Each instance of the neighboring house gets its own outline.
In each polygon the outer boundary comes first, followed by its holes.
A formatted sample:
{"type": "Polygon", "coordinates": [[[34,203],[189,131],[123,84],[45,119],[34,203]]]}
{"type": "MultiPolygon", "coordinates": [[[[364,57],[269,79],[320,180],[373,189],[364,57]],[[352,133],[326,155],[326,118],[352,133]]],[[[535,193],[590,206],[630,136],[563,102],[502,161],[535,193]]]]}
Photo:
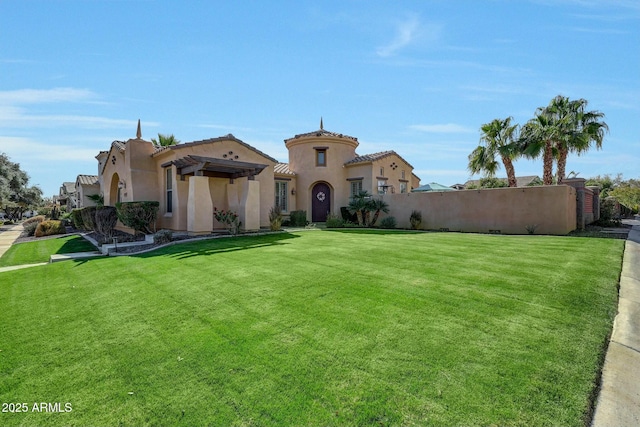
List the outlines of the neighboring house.
{"type": "MultiPolygon", "coordinates": [[[[539,176],[535,175],[533,176],[526,176],[516,177],[517,187],[525,187],[529,186],[542,185],[542,181],[539,176]]],[[[480,180],[468,180],[464,185],[464,189],[473,188],[477,188],[480,184],[480,180]]],[[[508,178],[499,178],[497,179],[505,183],[505,186],[508,186],[508,178]]],[[[456,186],[460,186],[457,183],[456,186]]]]}
{"type": "Polygon", "coordinates": [[[64,182],[60,188],[59,195],[57,198],[57,201],[60,206],[66,206],[68,212],[78,207],[77,192],[75,186],[75,182],[64,182]]]}
{"type": "Polygon", "coordinates": [[[354,151],[359,144],[357,138],[324,130],[321,122],[320,130],[297,135],[284,141],[289,153],[289,163],[282,163],[230,134],[221,137],[164,147],[156,147],[149,141],[142,140],[139,127],[136,138],[124,142],[115,140],[108,151],[100,152],[96,157],[99,163],[98,180],[106,205],[114,205],[119,201],[159,201],[158,227],[167,229],[188,231],[193,234],[206,233],[221,226],[213,222],[213,209],[228,209],[238,212],[244,230],[252,230],[269,225],[269,210],[277,204],[285,215],[294,210],[306,210],[309,221],[318,222],[325,221],[328,213],[340,214],[340,207],[348,205],[351,196],[363,189],[371,194],[406,193],[418,186],[420,180],[413,172],[413,167],[394,151],[388,151],[360,156],[354,151]]]}
{"type": "Polygon", "coordinates": [[[100,194],[100,188],[99,179],[97,175],[78,175],[75,184],[76,195],[78,203],[78,208],[89,206],[94,206],[97,204],[91,200],[88,196],[100,194]]]}

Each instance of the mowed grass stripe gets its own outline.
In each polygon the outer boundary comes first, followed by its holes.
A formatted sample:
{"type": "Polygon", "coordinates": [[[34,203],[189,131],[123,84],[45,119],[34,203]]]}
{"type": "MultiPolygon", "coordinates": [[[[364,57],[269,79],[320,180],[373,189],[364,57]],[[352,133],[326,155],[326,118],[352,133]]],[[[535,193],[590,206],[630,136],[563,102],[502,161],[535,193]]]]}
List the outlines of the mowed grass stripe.
{"type": "Polygon", "coordinates": [[[581,425],[587,412],[601,354],[615,311],[622,250],[621,241],[540,236],[504,236],[440,233],[314,231],[256,237],[244,237],[178,245],[135,257],[100,259],[1,273],[0,309],[3,317],[1,332],[0,396],[4,401],[58,399],[74,403],[74,412],[55,416],[38,414],[3,416],[3,424],[182,425],[302,425],[545,425],[581,425]]]}

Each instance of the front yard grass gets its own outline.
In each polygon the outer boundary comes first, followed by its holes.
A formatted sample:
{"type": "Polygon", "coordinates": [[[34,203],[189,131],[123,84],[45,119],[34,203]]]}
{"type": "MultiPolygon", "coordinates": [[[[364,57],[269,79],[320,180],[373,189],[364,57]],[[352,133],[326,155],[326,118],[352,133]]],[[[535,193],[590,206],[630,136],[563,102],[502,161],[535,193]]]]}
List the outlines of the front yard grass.
{"type": "Polygon", "coordinates": [[[93,245],[83,238],[77,235],[54,238],[48,238],[34,241],[15,244],[10,247],[0,259],[0,267],[48,262],[51,254],[58,254],[91,251],[97,250],[93,245]]]}
{"type": "Polygon", "coordinates": [[[28,413],[0,413],[1,425],[313,425],[317,426],[426,425],[549,425],[580,426],[589,421],[591,401],[617,305],[617,287],[624,242],[619,240],[536,236],[510,236],[344,230],[299,232],[213,240],[172,246],[139,256],[70,261],[0,274],[0,401],[28,404],[28,413]],[[32,412],[35,402],[71,403],[71,413],[32,412]]]}

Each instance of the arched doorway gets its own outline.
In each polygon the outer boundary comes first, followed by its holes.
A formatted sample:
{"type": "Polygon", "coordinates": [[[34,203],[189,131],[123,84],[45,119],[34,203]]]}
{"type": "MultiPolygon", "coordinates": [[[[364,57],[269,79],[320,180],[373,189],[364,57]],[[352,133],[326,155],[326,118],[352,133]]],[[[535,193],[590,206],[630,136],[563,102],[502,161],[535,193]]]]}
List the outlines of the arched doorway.
{"type": "Polygon", "coordinates": [[[321,182],[314,185],[311,193],[312,195],[312,222],[325,222],[328,214],[331,208],[330,202],[331,198],[331,190],[328,184],[321,182]]]}
{"type": "Polygon", "coordinates": [[[109,206],[115,206],[116,202],[121,202],[121,192],[119,175],[115,172],[112,177],[109,189],[109,196],[108,200],[104,200],[106,205],[108,203],[109,206]]]}

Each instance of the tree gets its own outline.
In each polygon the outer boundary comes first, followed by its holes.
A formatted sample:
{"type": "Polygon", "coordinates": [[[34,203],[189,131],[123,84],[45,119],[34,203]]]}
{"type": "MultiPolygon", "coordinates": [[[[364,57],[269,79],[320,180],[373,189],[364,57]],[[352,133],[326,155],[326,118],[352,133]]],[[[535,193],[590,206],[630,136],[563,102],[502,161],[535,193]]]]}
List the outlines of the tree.
{"type": "Polygon", "coordinates": [[[376,223],[381,212],[388,213],[389,211],[389,207],[388,203],[381,199],[373,199],[369,201],[369,208],[374,214],[372,219],[369,225],[373,227],[376,223]]]}
{"type": "Polygon", "coordinates": [[[176,145],[180,143],[180,141],[176,139],[174,135],[173,134],[169,135],[166,135],[158,133],[158,139],[152,138],[151,141],[156,147],[164,147],[176,145]]]}
{"type": "Polygon", "coordinates": [[[597,111],[586,111],[587,100],[581,99],[572,101],[567,97],[559,95],[550,101],[549,105],[545,107],[540,107],[536,110],[535,117],[523,126],[520,139],[523,154],[531,158],[543,157],[543,185],[553,185],[553,163],[557,160],[557,183],[560,184],[565,177],[566,163],[568,153],[573,152],[580,154],[586,152],[594,142],[597,148],[601,148],[604,135],[608,128],[607,124],[602,121],[604,114],[597,111]]]}
{"type": "Polygon", "coordinates": [[[27,173],[23,171],[18,163],[11,162],[9,158],[6,154],[0,153],[0,204],[4,207],[4,211],[10,219],[21,219],[24,212],[30,208],[38,206],[42,203],[42,190],[36,186],[28,186],[29,177],[27,173]]]}
{"type": "Polygon", "coordinates": [[[608,131],[608,126],[603,120],[604,114],[598,111],[586,111],[586,107],[589,102],[584,99],[580,99],[572,101],[565,97],[557,96],[551,103],[553,111],[564,128],[563,135],[556,141],[557,157],[557,183],[560,185],[565,177],[566,163],[569,152],[574,152],[579,155],[589,150],[593,142],[597,149],[601,149],[605,133],[608,131]]]}
{"type": "Polygon", "coordinates": [[[496,119],[481,126],[482,135],[480,141],[483,145],[479,145],[468,157],[469,161],[468,168],[473,174],[484,172],[487,177],[493,177],[499,168],[499,164],[495,157],[499,155],[507,173],[509,187],[516,187],[517,184],[513,162],[520,154],[520,147],[517,143],[516,133],[519,125],[511,123],[513,117],[509,117],[505,119],[496,119]]]}
{"type": "Polygon", "coordinates": [[[356,214],[357,216],[358,224],[362,226],[366,225],[365,220],[365,213],[367,209],[370,196],[367,191],[359,191],[358,193],[352,196],[351,200],[348,205],[347,208],[351,214],[356,214]]]}

